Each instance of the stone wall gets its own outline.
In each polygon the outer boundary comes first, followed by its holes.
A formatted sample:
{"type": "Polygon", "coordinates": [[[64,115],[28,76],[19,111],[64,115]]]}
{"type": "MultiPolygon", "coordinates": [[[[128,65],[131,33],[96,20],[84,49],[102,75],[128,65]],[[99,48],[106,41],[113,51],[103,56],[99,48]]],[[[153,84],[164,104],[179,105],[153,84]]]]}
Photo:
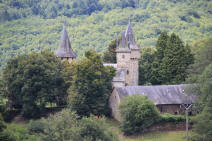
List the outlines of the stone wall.
{"type": "Polygon", "coordinates": [[[128,52],[116,52],[117,62],[117,68],[128,68],[128,67],[130,63],[130,51],[128,52]]]}
{"type": "Polygon", "coordinates": [[[120,99],[116,90],[114,89],[109,99],[109,106],[111,109],[111,111],[113,118],[117,120],[118,121],[120,121],[120,115],[119,108],[118,107],[120,103],[120,99]]]}
{"type": "MultiPolygon", "coordinates": [[[[181,130],[185,130],[186,128],[186,126],[185,122],[180,122],[176,123],[170,122],[169,123],[165,123],[155,124],[150,127],[145,129],[143,132],[144,133],[149,132],[164,131],[170,131],[181,130]]],[[[189,129],[193,128],[192,127],[192,124],[189,124],[189,129]]]]}
{"type": "Polygon", "coordinates": [[[131,59],[129,66],[130,66],[129,70],[130,78],[130,84],[128,85],[137,86],[138,84],[138,76],[139,78],[138,74],[139,76],[138,70],[139,72],[138,67],[139,67],[138,64],[138,59],[133,59],[135,58],[131,59]]]}
{"type": "Polygon", "coordinates": [[[125,86],[125,82],[119,82],[113,81],[112,84],[113,87],[116,87],[125,86]]]}

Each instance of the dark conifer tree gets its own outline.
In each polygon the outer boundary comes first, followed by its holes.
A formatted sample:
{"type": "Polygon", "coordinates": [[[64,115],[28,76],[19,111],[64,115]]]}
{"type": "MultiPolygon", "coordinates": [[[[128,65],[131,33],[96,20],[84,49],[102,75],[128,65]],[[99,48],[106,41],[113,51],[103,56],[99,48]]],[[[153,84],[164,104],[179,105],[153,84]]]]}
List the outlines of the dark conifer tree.
{"type": "Polygon", "coordinates": [[[151,79],[151,83],[154,84],[179,84],[184,82],[187,75],[186,70],[191,63],[193,63],[194,58],[188,45],[184,46],[184,45],[181,39],[176,35],[174,33],[169,37],[166,32],[163,32],[159,37],[157,42],[156,47],[157,50],[155,54],[155,58],[152,64],[152,68],[151,75],[152,75],[151,79]]]}
{"type": "Polygon", "coordinates": [[[111,42],[108,47],[106,51],[104,52],[103,57],[103,61],[107,63],[116,63],[116,54],[115,49],[116,51],[117,41],[118,43],[120,41],[120,37],[118,40],[119,41],[116,40],[118,39],[116,39],[112,41],[111,42]]]}
{"type": "Polygon", "coordinates": [[[164,57],[165,51],[167,47],[167,44],[169,37],[167,33],[168,32],[162,32],[158,38],[156,45],[156,50],[158,51],[156,51],[154,56],[155,56],[154,60],[152,64],[151,79],[152,80],[150,80],[152,84],[162,84],[164,81],[161,74],[163,71],[161,67],[162,61],[164,57]]]}

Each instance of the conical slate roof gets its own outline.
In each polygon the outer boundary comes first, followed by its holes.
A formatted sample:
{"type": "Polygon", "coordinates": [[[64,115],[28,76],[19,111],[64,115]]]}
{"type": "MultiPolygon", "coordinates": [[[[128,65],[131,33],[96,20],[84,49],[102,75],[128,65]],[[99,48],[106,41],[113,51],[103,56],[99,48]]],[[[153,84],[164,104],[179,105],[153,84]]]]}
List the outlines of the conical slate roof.
{"type": "Polygon", "coordinates": [[[134,45],[136,44],[134,37],[133,32],[131,25],[131,22],[130,19],[128,25],[126,29],[125,36],[126,39],[129,44],[134,45]]]}
{"type": "Polygon", "coordinates": [[[130,50],[127,43],[125,36],[125,32],[123,32],[122,35],[121,42],[117,47],[116,52],[130,52],[130,50]]]}
{"type": "Polygon", "coordinates": [[[77,56],[76,54],[71,47],[71,45],[66,29],[66,28],[64,25],[62,32],[62,34],[59,46],[57,50],[56,49],[55,54],[57,57],[66,58],[76,58],[77,56]]]}

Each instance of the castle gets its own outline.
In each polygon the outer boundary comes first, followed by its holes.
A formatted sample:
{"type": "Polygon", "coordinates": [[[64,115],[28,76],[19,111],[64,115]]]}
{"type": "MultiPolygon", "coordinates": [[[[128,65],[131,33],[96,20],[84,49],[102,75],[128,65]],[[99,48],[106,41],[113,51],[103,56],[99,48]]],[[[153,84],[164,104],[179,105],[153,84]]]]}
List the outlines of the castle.
{"type": "MultiPolygon", "coordinates": [[[[126,30],[126,31],[122,33],[121,41],[117,46],[116,52],[117,64],[104,64],[105,66],[109,65],[115,67],[117,71],[116,75],[113,79],[113,87],[120,86],[126,86],[131,85],[129,86],[134,86],[138,85],[138,81],[139,73],[138,74],[139,69],[140,47],[136,44],[130,20],[126,30]]],[[[73,51],[66,29],[65,25],[63,28],[59,46],[57,50],[55,51],[55,55],[60,58],[61,58],[62,61],[67,60],[70,62],[77,57],[76,53],[73,51]]]]}
{"type": "Polygon", "coordinates": [[[104,64],[107,65],[114,66],[116,69],[117,70],[116,75],[113,79],[113,87],[122,86],[126,86],[131,85],[129,86],[134,86],[138,85],[138,81],[139,73],[138,74],[139,68],[140,49],[140,47],[136,44],[131,24],[130,20],[129,23],[125,32],[122,33],[121,40],[119,44],[117,44],[116,53],[117,64],[104,64]]]}
{"type": "MultiPolygon", "coordinates": [[[[181,114],[185,113],[183,109],[181,109],[181,104],[189,104],[194,103],[196,97],[192,94],[186,94],[185,89],[188,85],[184,84],[178,85],[170,85],[148,86],[138,86],[139,72],[140,46],[137,45],[135,40],[130,20],[129,23],[124,33],[122,33],[121,40],[119,44],[117,44],[116,51],[117,64],[103,64],[106,66],[113,66],[116,70],[116,76],[114,77],[112,82],[113,86],[113,90],[110,97],[109,101],[109,105],[112,111],[112,115],[116,120],[120,121],[120,115],[118,107],[120,103],[122,98],[125,97],[136,94],[147,96],[156,105],[158,109],[161,113],[181,114]]],[[[65,27],[64,26],[62,33],[60,44],[58,49],[56,50],[55,55],[63,60],[67,60],[70,62],[78,56],[76,54],[71,47],[70,41],[65,27]]],[[[191,110],[189,114],[192,114],[191,110]]]]}

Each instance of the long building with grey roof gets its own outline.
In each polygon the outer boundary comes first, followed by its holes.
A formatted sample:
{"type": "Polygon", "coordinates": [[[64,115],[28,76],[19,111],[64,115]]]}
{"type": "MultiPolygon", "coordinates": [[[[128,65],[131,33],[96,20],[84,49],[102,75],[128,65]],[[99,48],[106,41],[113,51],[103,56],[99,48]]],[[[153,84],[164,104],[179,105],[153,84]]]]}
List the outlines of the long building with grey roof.
{"type": "Polygon", "coordinates": [[[138,71],[140,52],[140,46],[137,45],[134,36],[131,22],[129,21],[126,31],[122,33],[121,41],[118,45],[117,43],[116,52],[117,64],[103,64],[106,66],[113,66],[116,70],[116,75],[113,79],[113,91],[110,97],[109,104],[112,111],[112,115],[116,120],[120,121],[120,116],[118,107],[120,103],[122,98],[137,94],[139,95],[146,96],[156,105],[158,109],[161,113],[182,114],[185,112],[181,107],[181,104],[189,104],[194,103],[196,97],[192,94],[187,94],[185,91],[186,87],[189,87],[190,85],[183,84],[179,85],[169,85],[147,86],[138,86],[139,69],[138,71]]]}

